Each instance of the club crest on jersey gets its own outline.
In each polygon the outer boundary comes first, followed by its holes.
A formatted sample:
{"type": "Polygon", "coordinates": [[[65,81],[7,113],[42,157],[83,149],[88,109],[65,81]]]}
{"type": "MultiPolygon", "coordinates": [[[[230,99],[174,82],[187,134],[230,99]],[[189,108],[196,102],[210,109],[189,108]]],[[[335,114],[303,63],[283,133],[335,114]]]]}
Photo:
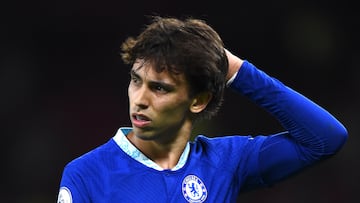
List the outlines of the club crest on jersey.
{"type": "Polygon", "coordinates": [[[189,175],[185,177],[182,183],[182,193],[185,199],[190,203],[201,203],[205,201],[207,197],[207,190],[204,184],[201,180],[201,179],[194,175],[189,175]]]}

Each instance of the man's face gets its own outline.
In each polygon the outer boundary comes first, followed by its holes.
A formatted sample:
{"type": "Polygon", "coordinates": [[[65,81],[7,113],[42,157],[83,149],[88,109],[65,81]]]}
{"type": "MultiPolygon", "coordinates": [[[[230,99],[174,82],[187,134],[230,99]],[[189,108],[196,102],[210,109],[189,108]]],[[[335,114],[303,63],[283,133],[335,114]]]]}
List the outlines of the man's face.
{"type": "Polygon", "coordinates": [[[192,100],[189,96],[188,91],[188,84],[183,74],[172,74],[165,70],[159,73],[152,67],[150,63],[145,63],[139,60],[133,66],[131,72],[131,80],[128,89],[130,118],[132,123],[133,131],[137,137],[146,140],[156,140],[167,141],[172,139],[179,135],[183,130],[185,123],[189,122],[191,112],[189,110],[192,100]]]}

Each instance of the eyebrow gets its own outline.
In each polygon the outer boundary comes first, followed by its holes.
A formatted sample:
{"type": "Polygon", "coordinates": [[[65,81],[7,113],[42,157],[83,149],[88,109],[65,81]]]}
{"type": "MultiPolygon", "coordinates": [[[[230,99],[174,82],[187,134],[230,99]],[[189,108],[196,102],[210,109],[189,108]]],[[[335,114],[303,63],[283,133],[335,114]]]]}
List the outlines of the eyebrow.
{"type": "Polygon", "coordinates": [[[131,69],[129,74],[132,76],[134,76],[138,78],[140,78],[140,76],[137,72],[136,74],[136,71],[132,70],[134,69],[131,69]]]}
{"type": "MultiPolygon", "coordinates": [[[[175,89],[175,87],[176,85],[169,83],[164,82],[155,80],[150,80],[149,83],[151,85],[159,85],[163,86],[163,87],[168,89],[171,90],[175,89]]],[[[130,75],[137,78],[142,79],[140,75],[134,70],[133,69],[130,71],[130,75]]]]}

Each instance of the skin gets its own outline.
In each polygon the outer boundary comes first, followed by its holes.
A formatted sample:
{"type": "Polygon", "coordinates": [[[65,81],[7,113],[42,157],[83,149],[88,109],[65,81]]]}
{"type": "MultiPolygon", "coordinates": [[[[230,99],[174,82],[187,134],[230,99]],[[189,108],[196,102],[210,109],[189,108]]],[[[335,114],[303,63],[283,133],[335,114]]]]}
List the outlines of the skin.
{"type": "Polygon", "coordinates": [[[228,69],[228,73],[226,77],[226,81],[227,81],[237,72],[238,72],[243,63],[243,60],[238,57],[234,55],[229,51],[226,48],[225,50],[228,60],[229,65],[228,69]]]}
{"type": "MultiPolygon", "coordinates": [[[[132,123],[133,130],[129,133],[127,137],[131,143],[137,147],[140,151],[157,164],[164,169],[170,169],[175,167],[191,135],[191,131],[193,127],[193,119],[195,115],[205,109],[211,98],[211,94],[207,92],[201,93],[193,97],[189,97],[189,85],[183,74],[174,74],[165,70],[161,72],[156,72],[151,63],[144,62],[143,60],[136,60],[131,71],[131,80],[128,88],[129,106],[130,119],[132,123]]],[[[227,55],[229,60],[229,70],[228,79],[238,70],[242,63],[242,60],[227,51],[227,55]]]]}

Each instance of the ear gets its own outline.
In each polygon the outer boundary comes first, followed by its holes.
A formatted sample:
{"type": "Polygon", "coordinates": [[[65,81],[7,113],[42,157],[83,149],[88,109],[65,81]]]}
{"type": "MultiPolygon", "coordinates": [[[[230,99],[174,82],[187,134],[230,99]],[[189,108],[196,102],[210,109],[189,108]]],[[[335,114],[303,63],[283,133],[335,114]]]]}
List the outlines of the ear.
{"type": "Polygon", "coordinates": [[[212,94],[209,92],[202,92],[204,93],[200,93],[194,97],[190,107],[190,111],[193,113],[199,113],[205,109],[207,105],[210,101],[212,97],[212,94]]]}

